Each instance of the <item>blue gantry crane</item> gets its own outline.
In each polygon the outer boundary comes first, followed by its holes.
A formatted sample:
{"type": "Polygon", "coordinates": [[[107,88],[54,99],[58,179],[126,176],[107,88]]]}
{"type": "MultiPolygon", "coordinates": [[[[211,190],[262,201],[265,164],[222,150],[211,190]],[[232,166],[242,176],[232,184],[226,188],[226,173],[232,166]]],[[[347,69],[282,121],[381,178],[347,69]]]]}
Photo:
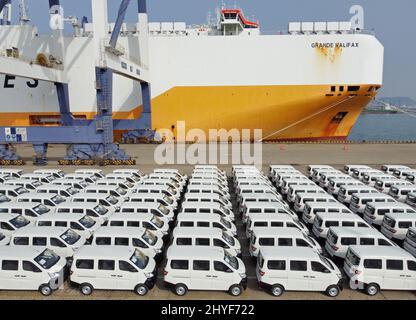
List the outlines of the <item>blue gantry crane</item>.
{"type": "MultiPolygon", "coordinates": [[[[96,164],[132,165],[136,162],[114,143],[113,129],[129,130],[128,135],[134,138],[151,133],[151,116],[149,72],[147,65],[138,64],[126,58],[124,53],[117,43],[130,1],[126,0],[121,1],[116,21],[108,41],[108,17],[107,0],[92,0],[93,28],[93,36],[95,55],[96,94],[97,106],[96,115],[93,120],[75,119],[71,113],[69,95],[69,88],[65,65],[65,53],[61,52],[63,61],[62,66],[51,67],[19,59],[19,55],[0,56],[0,73],[25,78],[51,82],[55,85],[59,104],[60,120],[61,126],[0,127],[0,164],[23,164],[22,160],[16,153],[13,146],[17,144],[28,143],[33,145],[35,152],[34,161],[35,165],[45,165],[47,161],[47,154],[48,146],[52,144],[64,144],[68,145],[66,157],[58,162],[63,165],[96,164]],[[124,76],[140,83],[143,103],[143,111],[139,119],[113,121],[112,112],[112,100],[113,77],[114,73],[124,76]]],[[[148,29],[146,0],[138,0],[139,32],[139,46],[147,61],[148,29]]],[[[49,5],[51,21],[56,21],[58,26],[62,21],[60,0],[49,0],[49,5]]],[[[0,12],[7,8],[7,16],[3,14],[3,24],[5,18],[10,15],[11,0],[0,0],[0,12]]],[[[52,33],[55,41],[59,41],[62,36],[62,27],[52,33]]],[[[59,56],[58,52],[49,52],[54,55],[59,56]]]]}

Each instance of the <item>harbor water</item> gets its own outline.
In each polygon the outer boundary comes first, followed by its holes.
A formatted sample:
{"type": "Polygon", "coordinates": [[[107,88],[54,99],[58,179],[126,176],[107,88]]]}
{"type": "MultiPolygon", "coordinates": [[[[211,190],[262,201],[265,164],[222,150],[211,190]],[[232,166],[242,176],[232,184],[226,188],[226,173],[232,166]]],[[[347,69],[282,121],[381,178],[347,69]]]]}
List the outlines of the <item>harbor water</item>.
{"type": "Polygon", "coordinates": [[[348,138],[351,141],[416,141],[416,117],[405,114],[362,114],[353,128],[348,138]]]}

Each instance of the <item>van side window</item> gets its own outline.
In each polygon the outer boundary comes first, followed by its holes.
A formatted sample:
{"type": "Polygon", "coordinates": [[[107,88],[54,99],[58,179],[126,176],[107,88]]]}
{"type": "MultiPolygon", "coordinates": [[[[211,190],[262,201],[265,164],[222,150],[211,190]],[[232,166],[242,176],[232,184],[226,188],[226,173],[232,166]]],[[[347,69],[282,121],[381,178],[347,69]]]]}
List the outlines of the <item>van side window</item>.
{"type": "Polygon", "coordinates": [[[279,261],[275,260],[276,261],[271,260],[270,262],[269,260],[267,266],[269,270],[286,270],[286,261],[282,260],[283,261],[279,261]]]}
{"type": "Polygon", "coordinates": [[[148,246],[141,240],[137,238],[134,238],[133,241],[133,246],[135,247],[144,248],[148,248],[148,246]]]}
{"type": "Polygon", "coordinates": [[[278,241],[278,246],[293,246],[293,240],[290,238],[279,238],[278,241]]]}
{"type": "Polygon", "coordinates": [[[193,270],[198,271],[209,271],[210,269],[210,263],[209,261],[195,260],[193,262],[193,270]]]}
{"type": "Polygon", "coordinates": [[[132,272],[138,272],[138,270],[129,263],[125,261],[119,261],[119,270],[123,271],[132,272]]]}
{"type": "Polygon", "coordinates": [[[46,246],[47,244],[47,238],[45,237],[34,237],[32,242],[33,242],[34,247],[35,246],[46,246]]]}
{"type": "Polygon", "coordinates": [[[14,245],[29,245],[29,238],[27,237],[18,237],[14,238],[14,242],[13,240],[14,245]]]}
{"type": "Polygon", "coordinates": [[[97,246],[98,245],[111,245],[111,238],[109,237],[97,237],[95,242],[97,246]]]}
{"type": "Polygon", "coordinates": [[[229,246],[221,240],[219,239],[214,239],[213,242],[213,246],[220,247],[225,249],[229,249],[229,246]]]}
{"type": "Polygon", "coordinates": [[[37,217],[37,216],[32,210],[28,209],[25,210],[25,215],[31,217],[37,217]]]}
{"type": "Polygon", "coordinates": [[[357,244],[357,242],[356,238],[342,238],[341,240],[341,244],[346,246],[355,245],[357,244]]]}
{"type": "Polygon", "coordinates": [[[79,269],[88,269],[92,270],[94,267],[94,260],[91,260],[81,259],[76,261],[76,268],[79,269]]]}
{"type": "Polygon", "coordinates": [[[56,221],[55,224],[56,227],[67,227],[67,222],[63,221],[56,221]]]}
{"type": "Polygon", "coordinates": [[[52,226],[52,222],[48,221],[39,221],[37,225],[40,227],[45,227],[52,226]]]}
{"type": "Polygon", "coordinates": [[[398,223],[398,227],[403,229],[407,229],[411,227],[412,227],[412,222],[410,222],[402,221],[398,223]]]}
{"type": "Polygon", "coordinates": [[[110,226],[118,227],[122,227],[124,225],[123,221],[111,221],[110,224],[110,226]]]}
{"type": "Polygon", "coordinates": [[[378,245],[381,246],[391,246],[391,242],[390,244],[387,240],[383,239],[378,239],[378,245]]]}
{"type": "Polygon", "coordinates": [[[358,222],[357,225],[357,227],[362,227],[367,228],[368,226],[368,225],[362,222],[358,222]]]}
{"type": "Polygon", "coordinates": [[[193,227],[194,225],[194,223],[193,222],[189,222],[183,221],[184,222],[180,222],[180,226],[183,227],[193,227]]]}
{"type": "Polygon", "coordinates": [[[325,227],[329,228],[330,227],[335,227],[339,226],[339,222],[337,221],[326,221],[325,226],[325,227]]]}
{"type": "Polygon", "coordinates": [[[3,260],[2,263],[2,270],[9,271],[17,271],[18,269],[18,261],[12,260],[3,260]]]}
{"type": "Polygon", "coordinates": [[[115,268],[115,261],[113,260],[99,260],[98,263],[98,269],[101,270],[114,270],[115,268]]]}
{"type": "Polygon", "coordinates": [[[35,265],[32,262],[28,261],[23,261],[23,269],[24,271],[28,271],[38,273],[42,271],[35,265]]]}
{"type": "Polygon", "coordinates": [[[361,238],[360,241],[360,245],[375,245],[375,239],[371,238],[361,238]]]}
{"type": "Polygon", "coordinates": [[[258,221],[260,222],[254,222],[254,227],[267,227],[267,222],[262,222],[258,221]]]}
{"type": "Polygon", "coordinates": [[[172,269],[181,270],[188,270],[189,268],[189,261],[187,260],[172,260],[171,263],[171,267],[172,269]]]}
{"type": "Polygon", "coordinates": [[[202,213],[210,213],[210,209],[200,209],[199,212],[202,213]]]}
{"type": "Polygon", "coordinates": [[[364,261],[364,267],[368,269],[382,269],[382,260],[380,259],[367,259],[365,260],[364,261]]]}
{"type": "MultiPolygon", "coordinates": [[[[270,225],[272,227],[283,227],[284,225],[284,223],[282,222],[271,222],[270,225]]],[[[289,225],[288,223],[288,227],[290,227],[289,225]]],[[[293,227],[295,227],[294,225],[293,227]]]]}
{"type": "Polygon", "coordinates": [[[140,221],[128,221],[127,224],[128,227],[140,227],[140,221]]]}
{"type": "Polygon", "coordinates": [[[274,213],[277,212],[273,209],[265,209],[264,212],[267,213],[274,213]]]}
{"type": "Polygon", "coordinates": [[[224,229],[224,228],[220,223],[214,222],[213,225],[214,228],[217,228],[224,229]]]}
{"type": "Polygon", "coordinates": [[[403,261],[401,260],[387,260],[386,262],[386,266],[388,270],[403,270],[403,261]]]}
{"type": "Polygon", "coordinates": [[[223,263],[218,261],[214,261],[214,267],[215,271],[218,271],[223,272],[230,273],[233,271],[223,263]]]}
{"type": "Polygon", "coordinates": [[[414,261],[409,261],[407,262],[408,268],[408,270],[412,271],[416,271],[416,262],[414,261]]]}
{"type": "Polygon", "coordinates": [[[294,261],[290,261],[290,270],[293,271],[307,271],[307,262],[305,261],[300,261],[292,260],[294,261]]]}
{"type": "Polygon", "coordinates": [[[124,213],[133,213],[136,211],[132,208],[123,208],[122,211],[124,213]]]}
{"type": "Polygon", "coordinates": [[[120,246],[129,246],[129,238],[124,238],[116,237],[115,240],[115,245],[120,246]]]}
{"type": "Polygon", "coordinates": [[[273,238],[260,238],[259,241],[259,245],[264,246],[274,246],[275,244],[275,239],[273,238]]]}
{"type": "Polygon", "coordinates": [[[310,245],[303,239],[296,239],[296,246],[299,247],[310,247],[310,245]]]}
{"type": "Polygon", "coordinates": [[[84,230],[82,226],[78,223],[74,222],[70,222],[70,228],[74,230],[78,230],[82,231],[84,230]]]}
{"type": "Polygon", "coordinates": [[[208,238],[198,238],[195,240],[195,244],[198,246],[209,246],[210,244],[210,239],[208,238]]]}
{"type": "Polygon", "coordinates": [[[325,273],[329,273],[329,271],[325,266],[318,262],[312,261],[311,263],[312,271],[316,272],[325,273]]]}
{"type": "Polygon", "coordinates": [[[14,230],[12,226],[9,224],[5,222],[2,222],[0,225],[0,229],[11,231],[13,231],[14,230]]]}
{"type": "Polygon", "coordinates": [[[192,239],[190,238],[177,238],[177,242],[176,240],[177,245],[186,246],[191,246],[192,244],[192,239]]]}
{"type": "Polygon", "coordinates": [[[56,238],[51,238],[50,240],[51,246],[62,247],[66,247],[66,245],[60,240],[56,238]]]}
{"type": "Polygon", "coordinates": [[[348,221],[343,221],[342,224],[343,227],[354,227],[354,222],[348,221]]]}

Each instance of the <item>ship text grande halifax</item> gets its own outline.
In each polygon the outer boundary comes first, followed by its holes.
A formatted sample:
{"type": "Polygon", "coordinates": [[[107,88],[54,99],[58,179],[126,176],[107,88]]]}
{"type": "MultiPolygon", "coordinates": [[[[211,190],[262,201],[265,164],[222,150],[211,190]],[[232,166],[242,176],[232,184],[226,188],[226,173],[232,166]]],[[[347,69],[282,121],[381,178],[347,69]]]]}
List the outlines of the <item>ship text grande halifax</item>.
{"type": "MultiPolygon", "coordinates": [[[[166,128],[176,133],[177,121],[185,121],[187,130],[195,128],[201,129],[208,134],[209,129],[262,129],[264,141],[297,140],[346,139],[350,131],[363,109],[375,96],[382,85],[384,48],[374,35],[352,29],[351,22],[306,23],[291,23],[287,34],[262,35],[258,23],[248,21],[241,10],[218,10],[218,21],[211,25],[187,27],[185,23],[148,23],[148,62],[151,81],[152,109],[152,127],[156,130],[166,128]]],[[[59,109],[55,86],[49,83],[11,77],[2,75],[0,97],[2,104],[0,112],[0,126],[58,125],[59,121],[59,109]]],[[[94,117],[96,105],[94,55],[91,25],[86,24],[84,29],[71,36],[65,37],[64,45],[68,66],[71,110],[76,117],[89,119],[94,117]]],[[[114,74],[113,119],[134,119],[140,116],[142,107],[139,84],[114,74]]],[[[54,45],[49,36],[38,35],[36,27],[24,26],[0,27],[1,51],[23,42],[22,55],[30,57],[39,53],[38,48],[47,48],[54,45]]],[[[136,53],[140,36],[137,26],[126,24],[123,28],[119,43],[131,57],[140,56],[143,60],[143,53],[136,53]]]]}

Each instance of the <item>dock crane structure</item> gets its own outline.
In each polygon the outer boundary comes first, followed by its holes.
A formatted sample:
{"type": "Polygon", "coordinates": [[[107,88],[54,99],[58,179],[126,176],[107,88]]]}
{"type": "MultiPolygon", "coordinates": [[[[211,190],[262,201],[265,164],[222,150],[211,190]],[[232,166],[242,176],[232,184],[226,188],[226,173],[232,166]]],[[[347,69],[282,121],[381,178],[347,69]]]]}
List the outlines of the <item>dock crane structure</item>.
{"type": "MultiPolygon", "coordinates": [[[[19,56],[19,48],[13,48],[5,55],[0,55],[0,73],[30,79],[54,83],[59,103],[60,121],[61,126],[0,127],[0,165],[21,164],[22,161],[15,151],[12,145],[25,143],[32,144],[35,151],[34,164],[43,165],[47,164],[47,154],[48,146],[52,144],[68,144],[66,157],[58,162],[62,164],[98,164],[131,165],[136,162],[114,143],[113,129],[115,122],[118,129],[136,132],[145,131],[151,131],[150,81],[148,66],[148,24],[146,0],[137,0],[140,36],[139,43],[142,63],[133,62],[125,53],[122,47],[118,45],[118,38],[131,0],[122,0],[119,7],[117,18],[110,37],[108,33],[108,15],[107,0],[91,0],[92,8],[95,69],[95,83],[97,108],[94,120],[76,119],[71,112],[70,105],[68,79],[64,46],[62,45],[63,19],[61,12],[60,0],[49,0],[51,23],[56,23],[57,28],[52,35],[54,44],[49,46],[49,56],[54,57],[55,65],[46,65],[39,59],[29,62],[19,56]],[[143,103],[143,113],[139,119],[113,122],[112,113],[112,102],[113,74],[117,74],[140,83],[143,103]]],[[[9,16],[11,0],[0,0],[0,12],[6,9],[9,16]]]]}

